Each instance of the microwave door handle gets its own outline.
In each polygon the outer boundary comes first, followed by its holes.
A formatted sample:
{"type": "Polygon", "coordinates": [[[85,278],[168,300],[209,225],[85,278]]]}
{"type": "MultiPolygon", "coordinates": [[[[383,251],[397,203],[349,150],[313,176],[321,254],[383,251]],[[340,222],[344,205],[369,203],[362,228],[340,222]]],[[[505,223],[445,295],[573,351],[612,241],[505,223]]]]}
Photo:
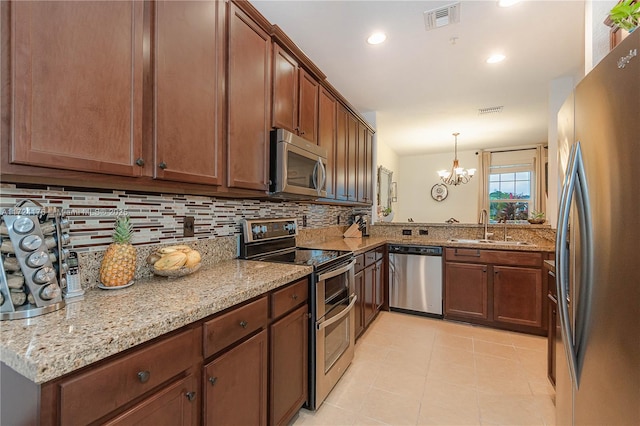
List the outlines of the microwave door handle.
{"type": "Polygon", "coordinates": [[[317,190],[318,186],[318,163],[316,162],[314,166],[313,172],[312,175],[312,180],[314,188],[315,189],[317,190]]]}
{"type": "Polygon", "coordinates": [[[321,330],[341,320],[350,313],[354,306],[357,300],[357,295],[351,295],[352,299],[347,307],[339,314],[333,317],[328,320],[321,322],[317,324],[317,330],[321,330]]]}
{"type": "Polygon", "coordinates": [[[318,160],[317,164],[319,165],[321,172],[322,177],[321,179],[321,183],[318,184],[316,189],[319,196],[320,194],[321,196],[322,190],[325,186],[326,182],[326,169],[322,161],[322,158],[318,158],[318,160]]]}

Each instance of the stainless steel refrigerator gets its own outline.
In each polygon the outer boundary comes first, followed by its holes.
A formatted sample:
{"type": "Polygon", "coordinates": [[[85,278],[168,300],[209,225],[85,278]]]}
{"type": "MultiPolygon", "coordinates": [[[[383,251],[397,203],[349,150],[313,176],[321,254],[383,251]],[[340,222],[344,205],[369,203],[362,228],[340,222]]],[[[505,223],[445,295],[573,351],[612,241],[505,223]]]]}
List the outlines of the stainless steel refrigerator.
{"type": "Polygon", "coordinates": [[[557,346],[556,397],[556,424],[561,425],[640,425],[640,55],[640,30],[636,30],[612,51],[580,82],[559,113],[559,165],[563,167],[564,183],[560,201],[556,247],[556,270],[559,312],[562,334],[557,346]]]}

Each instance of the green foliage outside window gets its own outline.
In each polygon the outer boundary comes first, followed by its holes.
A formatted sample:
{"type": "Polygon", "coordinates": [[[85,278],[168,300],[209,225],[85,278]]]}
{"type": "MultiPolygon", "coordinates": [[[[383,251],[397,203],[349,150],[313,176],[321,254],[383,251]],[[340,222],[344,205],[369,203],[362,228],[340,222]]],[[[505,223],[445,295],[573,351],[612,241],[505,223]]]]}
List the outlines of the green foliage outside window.
{"type": "Polygon", "coordinates": [[[489,194],[490,202],[490,221],[494,222],[521,220],[527,220],[529,215],[529,207],[530,195],[526,194],[516,194],[498,191],[494,191],[489,194]]]}

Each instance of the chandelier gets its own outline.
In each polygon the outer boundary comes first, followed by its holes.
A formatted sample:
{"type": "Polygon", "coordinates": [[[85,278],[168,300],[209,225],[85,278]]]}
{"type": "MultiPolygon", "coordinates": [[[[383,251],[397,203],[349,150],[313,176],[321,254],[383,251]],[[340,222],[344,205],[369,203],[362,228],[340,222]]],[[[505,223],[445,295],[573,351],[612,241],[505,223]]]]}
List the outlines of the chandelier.
{"type": "Polygon", "coordinates": [[[459,162],[457,156],[457,138],[459,134],[457,132],[452,134],[455,138],[455,145],[453,166],[452,166],[451,170],[442,170],[438,171],[438,175],[439,175],[443,183],[447,185],[453,185],[455,186],[468,183],[475,173],[476,169],[475,168],[469,169],[465,169],[459,165],[459,162]]]}

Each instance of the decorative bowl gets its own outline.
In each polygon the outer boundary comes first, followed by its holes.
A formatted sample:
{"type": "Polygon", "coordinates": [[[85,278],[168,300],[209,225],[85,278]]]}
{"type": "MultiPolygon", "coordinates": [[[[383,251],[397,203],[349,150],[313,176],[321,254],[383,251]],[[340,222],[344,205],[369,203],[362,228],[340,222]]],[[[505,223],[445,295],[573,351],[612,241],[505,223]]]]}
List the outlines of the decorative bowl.
{"type": "Polygon", "coordinates": [[[528,219],[527,219],[530,224],[543,224],[546,220],[547,219],[541,218],[530,218],[528,219]]]}
{"type": "Polygon", "coordinates": [[[173,278],[182,277],[193,273],[199,270],[201,266],[200,262],[193,267],[189,268],[187,267],[183,267],[179,269],[171,270],[159,270],[153,267],[152,268],[153,273],[157,275],[162,276],[173,278]]]}

